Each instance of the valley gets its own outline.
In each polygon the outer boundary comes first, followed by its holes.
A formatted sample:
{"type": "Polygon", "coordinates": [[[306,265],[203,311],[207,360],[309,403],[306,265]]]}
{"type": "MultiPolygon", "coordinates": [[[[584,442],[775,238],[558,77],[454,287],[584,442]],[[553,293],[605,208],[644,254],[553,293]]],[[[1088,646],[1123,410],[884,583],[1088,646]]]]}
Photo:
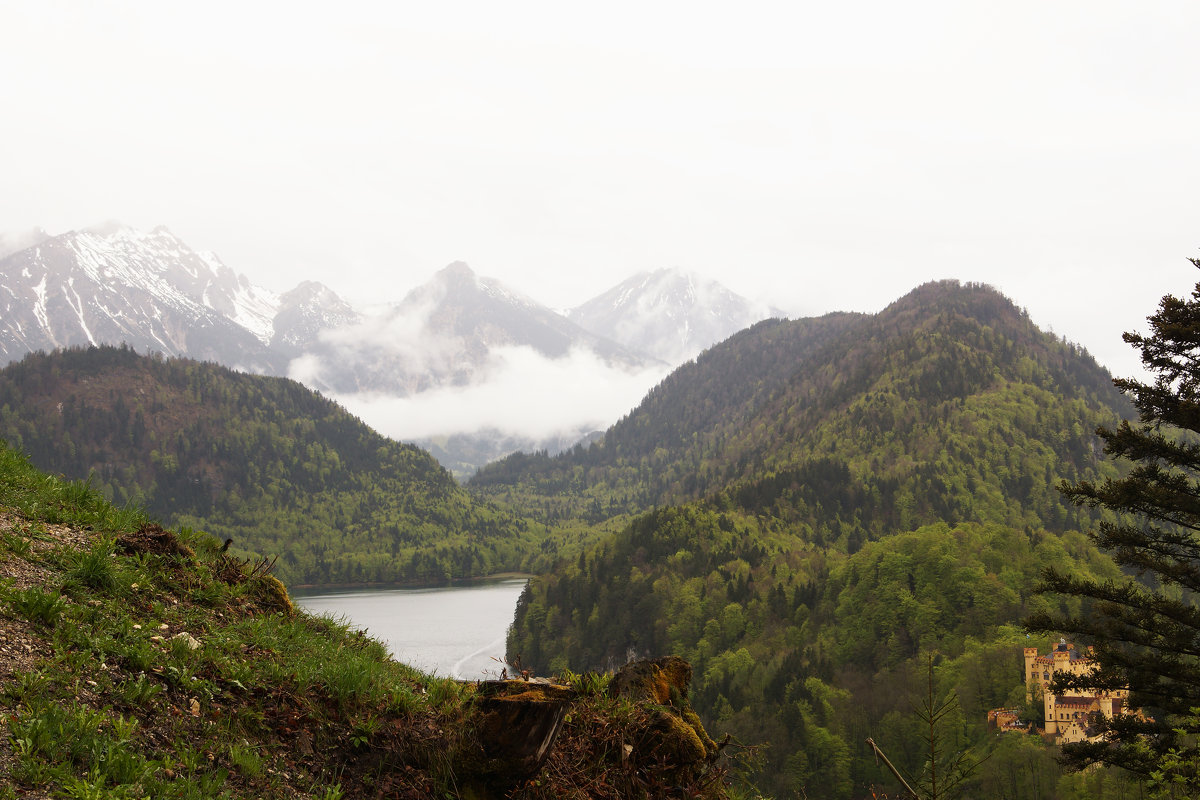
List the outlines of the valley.
{"type": "MultiPolygon", "coordinates": [[[[515,569],[534,573],[506,642],[507,661],[545,675],[614,669],[632,658],[679,654],[694,667],[693,703],[708,727],[760,748],[737,780],[767,797],[859,798],[893,783],[865,741],[870,738],[904,769],[921,771],[911,706],[929,661],[936,693],[958,698],[951,727],[954,746],[991,755],[972,779],[972,796],[989,797],[997,785],[1015,786],[1020,797],[1094,797],[1124,785],[1119,774],[1064,774],[1040,741],[989,738],[987,711],[1024,705],[1023,648],[1049,648],[1049,638],[1031,638],[1019,625],[1030,613],[1071,613],[1071,604],[1038,594],[1039,575],[1047,566],[1103,581],[1121,572],[1085,535],[1099,515],[1060,496],[1057,483],[1117,477],[1092,431],[1133,415],[1106,372],[1082,349],[1040,330],[1022,309],[989,286],[945,281],[920,286],[877,313],[758,321],[676,368],[605,432],[560,452],[521,452],[492,462],[462,485],[424,450],[390,440],[299,382],[183,359],[144,356],[127,347],[91,346],[28,355],[0,371],[0,437],[30,454],[37,466],[83,480],[119,503],[139,503],[171,525],[233,540],[232,552],[276,556],[275,571],[289,586],[433,585],[515,569]]],[[[462,267],[446,277],[472,281],[462,267]]]]}
{"type": "Polygon", "coordinates": [[[59,1],[6,4],[0,214],[0,800],[1200,800],[1200,158],[1199,3],[519,3],[148,3],[59,1]]]}

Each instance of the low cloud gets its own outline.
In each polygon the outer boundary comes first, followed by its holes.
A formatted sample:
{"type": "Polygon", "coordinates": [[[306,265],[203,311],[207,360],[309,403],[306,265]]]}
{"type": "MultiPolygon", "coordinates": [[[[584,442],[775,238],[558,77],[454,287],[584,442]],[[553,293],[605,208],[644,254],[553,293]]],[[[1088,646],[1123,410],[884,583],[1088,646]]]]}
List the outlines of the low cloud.
{"type": "Polygon", "coordinates": [[[333,398],[382,434],[402,440],[471,433],[491,429],[510,435],[539,439],[604,429],[635,407],[652,387],[669,372],[665,366],[631,373],[609,365],[589,350],[575,348],[566,357],[551,359],[524,345],[492,348],[482,382],[463,387],[443,387],[404,397],[367,393],[337,395],[333,398]]]}
{"type": "Polygon", "coordinates": [[[379,308],[365,315],[358,323],[338,328],[322,330],[319,335],[320,343],[335,353],[357,358],[372,350],[398,360],[408,372],[437,372],[447,369],[465,346],[462,339],[431,328],[430,321],[440,297],[425,297],[417,301],[379,308]]]}
{"type": "Polygon", "coordinates": [[[345,393],[357,386],[377,381],[381,373],[392,376],[406,392],[423,379],[437,382],[445,380],[463,365],[467,344],[461,337],[442,331],[435,332],[429,323],[438,298],[426,298],[418,302],[378,307],[368,312],[355,323],[336,328],[321,330],[314,349],[294,359],[288,365],[288,377],[331,395],[345,393]]]}

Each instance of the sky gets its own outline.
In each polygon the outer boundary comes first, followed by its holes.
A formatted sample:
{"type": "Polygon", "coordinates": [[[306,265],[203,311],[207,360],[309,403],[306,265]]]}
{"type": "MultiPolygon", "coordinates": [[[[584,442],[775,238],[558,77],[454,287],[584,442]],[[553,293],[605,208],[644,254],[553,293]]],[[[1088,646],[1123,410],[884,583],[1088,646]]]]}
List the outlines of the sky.
{"type": "Polygon", "coordinates": [[[1141,329],[1163,294],[1189,292],[1199,277],[1186,258],[1200,255],[1200,2],[1010,1],[1004,3],[914,2],[565,3],[253,2],[37,1],[0,8],[0,232],[41,227],[54,234],[114,219],[141,228],[165,225],[196,249],[209,250],[254,282],[280,292],[311,278],[358,302],[396,299],[456,259],[553,307],[575,306],[638,271],[674,266],[693,270],[800,317],[840,310],[876,311],[925,281],[947,278],[991,283],[1027,310],[1039,325],[1082,345],[1117,374],[1134,374],[1138,362],[1120,332],[1141,329]]]}

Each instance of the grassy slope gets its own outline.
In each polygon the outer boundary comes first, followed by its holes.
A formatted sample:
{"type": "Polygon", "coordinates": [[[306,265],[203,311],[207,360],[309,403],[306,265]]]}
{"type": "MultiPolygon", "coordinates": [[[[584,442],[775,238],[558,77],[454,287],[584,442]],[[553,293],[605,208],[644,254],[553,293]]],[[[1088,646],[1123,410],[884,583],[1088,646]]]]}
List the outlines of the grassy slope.
{"type": "MultiPolygon", "coordinates": [[[[135,509],[116,509],[83,484],[65,482],[36,471],[22,456],[0,445],[0,798],[33,797],[141,798],[260,797],[413,797],[500,796],[472,773],[478,757],[476,686],[429,677],[388,659],[381,644],[336,622],[295,612],[282,586],[258,564],[221,553],[209,536],[164,531],[135,509]]],[[[719,769],[685,768],[656,759],[650,745],[660,710],[604,696],[604,679],[575,680],[578,690],[563,734],[537,780],[521,783],[504,794],[513,798],[667,796],[681,782],[705,797],[724,797],[719,769]],[[623,743],[635,746],[626,759],[623,743]]]]}

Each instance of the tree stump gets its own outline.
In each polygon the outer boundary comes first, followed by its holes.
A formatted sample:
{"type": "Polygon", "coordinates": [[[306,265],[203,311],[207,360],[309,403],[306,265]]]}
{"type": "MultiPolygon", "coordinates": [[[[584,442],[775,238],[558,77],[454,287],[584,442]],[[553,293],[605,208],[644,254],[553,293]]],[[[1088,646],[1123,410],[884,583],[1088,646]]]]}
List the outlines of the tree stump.
{"type": "Polygon", "coordinates": [[[481,759],[472,771],[490,787],[502,791],[536,775],[544,763],[561,729],[564,718],[576,693],[568,687],[538,681],[505,680],[479,682],[473,703],[475,707],[475,731],[481,751],[481,759]]]}

